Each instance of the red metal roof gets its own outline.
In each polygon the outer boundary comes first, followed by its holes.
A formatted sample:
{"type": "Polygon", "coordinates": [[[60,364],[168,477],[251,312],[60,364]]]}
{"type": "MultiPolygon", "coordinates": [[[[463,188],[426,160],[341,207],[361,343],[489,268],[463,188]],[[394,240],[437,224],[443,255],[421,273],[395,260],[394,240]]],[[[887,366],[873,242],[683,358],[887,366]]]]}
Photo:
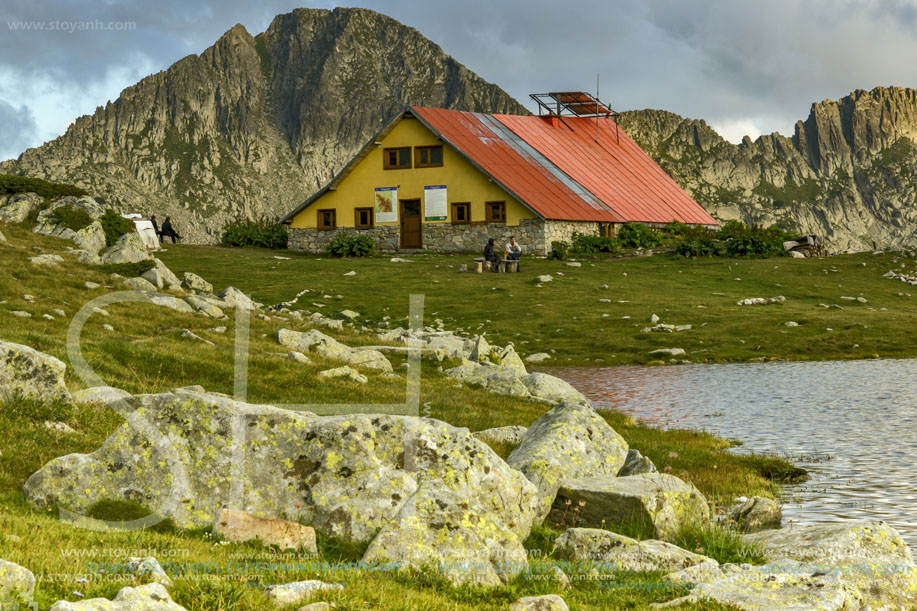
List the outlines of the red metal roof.
{"type": "Polygon", "coordinates": [[[610,119],[598,118],[564,117],[562,121],[534,116],[494,115],[418,107],[412,107],[413,114],[512,194],[544,218],[560,220],[587,220],[609,222],[635,221],[665,223],[675,220],[687,223],[715,225],[716,221],[685,192],[610,119]],[[595,137],[598,123],[598,142],[595,137]]]}

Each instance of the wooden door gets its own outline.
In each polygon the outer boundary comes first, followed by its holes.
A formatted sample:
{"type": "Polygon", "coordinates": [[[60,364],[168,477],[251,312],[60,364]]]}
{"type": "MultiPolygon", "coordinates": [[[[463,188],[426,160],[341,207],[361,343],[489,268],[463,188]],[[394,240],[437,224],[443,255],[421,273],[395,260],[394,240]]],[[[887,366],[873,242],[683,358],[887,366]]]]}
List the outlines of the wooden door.
{"type": "Polygon", "coordinates": [[[421,202],[418,198],[408,200],[400,200],[400,226],[401,248],[408,249],[417,249],[422,247],[422,229],[421,202]]]}

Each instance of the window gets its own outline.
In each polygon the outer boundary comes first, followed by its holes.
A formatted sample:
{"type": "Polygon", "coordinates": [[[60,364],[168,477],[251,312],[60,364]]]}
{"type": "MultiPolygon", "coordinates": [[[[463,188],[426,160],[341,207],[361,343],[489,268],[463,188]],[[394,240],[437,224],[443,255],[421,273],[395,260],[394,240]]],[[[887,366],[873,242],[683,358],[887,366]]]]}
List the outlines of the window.
{"type": "Polygon", "coordinates": [[[415,147],[415,167],[419,168],[426,167],[439,167],[443,165],[443,155],[442,146],[426,146],[424,147],[415,147]]]}
{"type": "Polygon", "coordinates": [[[600,223],[601,236],[605,238],[615,238],[614,231],[614,223],[600,223]]]}
{"type": "Polygon", "coordinates": [[[487,202],[485,203],[486,220],[489,222],[506,223],[505,208],[505,202],[487,202]]]}
{"type": "Polygon", "coordinates": [[[461,203],[451,203],[452,217],[451,215],[452,224],[470,224],[470,204],[466,201],[461,203]]]}
{"type": "Polygon", "coordinates": [[[369,207],[364,208],[355,208],[355,227],[358,229],[365,229],[373,227],[373,208],[369,207]]]}
{"type": "Polygon", "coordinates": [[[336,228],[336,211],[333,209],[317,210],[318,218],[318,229],[323,230],[331,230],[336,228]]]}
{"type": "Polygon", "coordinates": [[[409,146],[404,148],[388,148],[383,150],[384,164],[384,169],[407,169],[411,168],[411,150],[409,146]]]}

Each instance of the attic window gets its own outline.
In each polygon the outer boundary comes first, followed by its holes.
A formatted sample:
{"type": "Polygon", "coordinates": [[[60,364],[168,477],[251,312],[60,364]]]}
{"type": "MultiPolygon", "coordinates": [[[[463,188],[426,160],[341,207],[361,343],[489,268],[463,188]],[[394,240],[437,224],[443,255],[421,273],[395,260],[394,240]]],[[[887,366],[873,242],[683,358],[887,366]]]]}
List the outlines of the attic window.
{"type": "Polygon", "coordinates": [[[436,146],[415,147],[415,167],[419,168],[426,167],[441,167],[443,164],[443,153],[441,144],[436,146]]]}
{"type": "Polygon", "coordinates": [[[332,209],[317,210],[318,229],[323,230],[332,230],[336,228],[336,211],[332,209]]]}
{"type": "Polygon", "coordinates": [[[407,169],[411,168],[411,150],[409,146],[404,148],[387,148],[383,150],[384,162],[384,169],[407,169]]]}

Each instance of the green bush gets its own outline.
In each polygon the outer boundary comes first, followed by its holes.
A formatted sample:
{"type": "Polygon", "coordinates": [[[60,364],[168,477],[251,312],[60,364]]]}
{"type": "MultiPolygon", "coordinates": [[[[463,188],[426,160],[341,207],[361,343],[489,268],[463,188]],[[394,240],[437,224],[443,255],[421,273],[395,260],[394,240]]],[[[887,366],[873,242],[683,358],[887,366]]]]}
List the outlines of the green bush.
{"type": "Polygon", "coordinates": [[[353,236],[340,234],[333,239],[328,248],[328,252],[331,256],[340,257],[358,257],[371,255],[374,250],[374,240],[368,235],[353,236]]]}
{"type": "Polygon", "coordinates": [[[609,253],[613,253],[620,250],[620,242],[616,239],[593,235],[582,234],[575,232],[572,237],[572,245],[571,250],[578,253],[587,254],[591,254],[603,252],[609,253]]]}
{"type": "Polygon", "coordinates": [[[109,264],[98,266],[97,269],[105,273],[116,273],[122,276],[130,278],[137,277],[149,270],[155,267],[155,262],[150,259],[137,262],[116,264],[109,264]]]}
{"type": "Polygon", "coordinates": [[[134,222],[109,209],[104,214],[100,219],[101,224],[106,238],[106,245],[109,247],[113,246],[123,235],[135,231],[135,226],[134,222]]]}
{"type": "Polygon", "coordinates": [[[731,227],[725,241],[726,255],[732,257],[740,257],[763,258],[775,256],[787,256],[788,254],[783,247],[783,243],[788,237],[783,230],[775,226],[768,228],[748,227],[743,225],[738,228],[731,227]]]}
{"type": "Polygon", "coordinates": [[[51,213],[52,220],[57,224],[77,232],[93,223],[93,218],[85,211],[68,205],[64,205],[54,209],[51,213]]]}
{"type": "Polygon", "coordinates": [[[565,241],[552,241],[551,246],[551,250],[547,255],[548,259],[564,260],[568,258],[570,249],[570,244],[565,241]]]}
{"type": "Polygon", "coordinates": [[[674,220],[662,227],[664,232],[672,236],[683,236],[691,230],[690,225],[674,220]]]}
{"type": "Polygon", "coordinates": [[[81,196],[88,195],[86,191],[76,186],[49,182],[41,179],[5,174],[0,174],[0,195],[24,193],[33,192],[45,198],[54,199],[67,196],[81,196]]]}
{"type": "Polygon", "coordinates": [[[239,217],[225,226],[221,239],[221,245],[232,247],[257,247],[273,249],[283,249],[287,247],[289,234],[287,226],[279,223],[275,220],[264,217],[253,220],[239,217]]]}
{"type": "Polygon", "coordinates": [[[689,227],[680,236],[680,240],[675,246],[675,251],[676,255],[686,258],[708,256],[721,256],[724,252],[724,246],[718,239],[717,234],[713,231],[700,227],[689,227]]]}
{"type": "Polygon", "coordinates": [[[651,248],[660,245],[661,241],[658,235],[649,227],[641,223],[633,222],[629,222],[624,224],[618,231],[617,238],[624,247],[629,248],[651,248]]]}

